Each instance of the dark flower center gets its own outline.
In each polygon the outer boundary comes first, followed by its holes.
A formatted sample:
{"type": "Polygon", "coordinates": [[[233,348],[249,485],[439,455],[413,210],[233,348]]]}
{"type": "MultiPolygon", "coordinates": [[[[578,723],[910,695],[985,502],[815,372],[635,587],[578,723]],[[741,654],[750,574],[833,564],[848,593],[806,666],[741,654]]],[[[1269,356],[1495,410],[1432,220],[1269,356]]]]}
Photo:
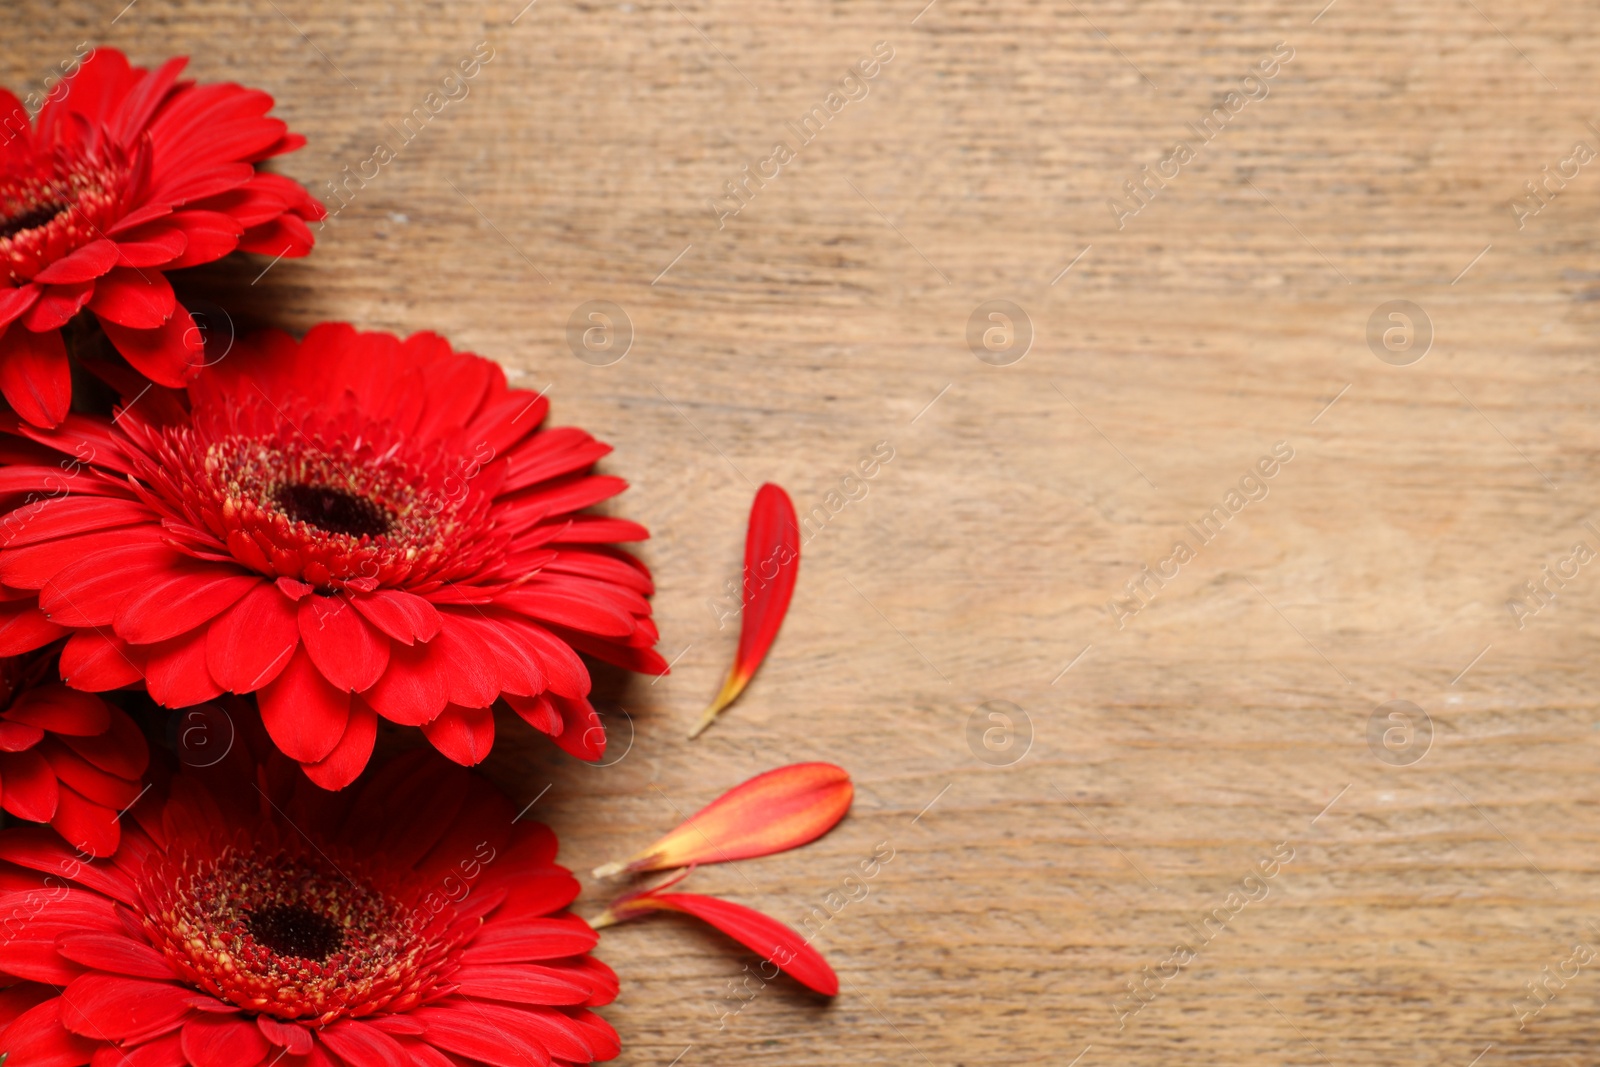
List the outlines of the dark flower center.
{"type": "MultiPolygon", "coordinates": [[[[456,910],[417,907],[415,889],[376,860],[334,846],[339,866],[318,847],[312,857],[270,847],[259,852],[243,837],[214,856],[189,834],[164,861],[148,863],[141,878],[138,923],[182,983],[250,1012],[323,1025],[345,1018],[408,1010],[439,992],[457,965],[451,955],[475,934],[477,923],[462,923],[456,910]]],[[[263,833],[268,840],[280,831],[269,825],[263,833]]]]}
{"type": "Polygon", "coordinates": [[[338,488],[297,483],[280,487],[273,495],[273,503],[291,520],[305,523],[329,533],[361,537],[377,537],[390,533],[393,517],[388,510],[368,499],[338,488]]]}
{"type": "Polygon", "coordinates": [[[45,203],[30,207],[16,215],[0,218],[0,240],[8,239],[19,233],[46,225],[63,212],[69,209],[71,205],[56,203],[45,203]]]}
{"type": "Polygon", "coordinates": [[[321,962],[344,947],[345,937],[343,928],[334,920],[303,905],[271,904],[243,915],[243,925],[256,942],[277,955],[321,962]]]}

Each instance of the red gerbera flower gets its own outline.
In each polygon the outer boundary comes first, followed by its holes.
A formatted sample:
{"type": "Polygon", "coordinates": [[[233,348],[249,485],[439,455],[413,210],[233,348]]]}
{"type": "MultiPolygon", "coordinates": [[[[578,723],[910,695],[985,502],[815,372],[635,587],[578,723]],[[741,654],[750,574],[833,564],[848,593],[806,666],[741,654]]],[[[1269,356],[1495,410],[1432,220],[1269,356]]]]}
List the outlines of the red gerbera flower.
{"type": "Polygon", "coordinates": [[[643,540],[646,530],[627,520],[578,513],[627,487],[621,479],[589,473],[609,448],[577,428],[537,430],[549,405],[542,396],[509,388],[498,366],[425,333],[402,340],[341,325],[317,326],[301,343],[274,331],[244,340],[181,394],[157,393],[133,403],[112,420],[74,415],[52,432],[22,426],[13,466],[0,471],[0,491],[15,494],[0,524],[0,582],[38,597],[0,605],[0,654],[36,646],[70,632],[60,664],[68,685],[95,692],[144,680],[152,698],[171,708],[258,690],[262,718],[274,742],[326,788],[340,788],[356,778],[373,749],[377,716],[421,728],[440,751],[463,765],[482,760],[494,740],[492,705],[502,695],[526,720],[582,759],[602,754],[605,733],[587,699],[591,680],[578,651],[630,669],[664,674],[646,596],[654,590],[645,566],[605,542],[643,540]]]}
{"type": "Polygon", "coordinates": [[[0,658],[0,803],[6,812],[21,819],[51,824],[68,842],[88,855],[107,856],[116,850],[121,835],[117,813],[138,798],[149,757],[145,739],[129,716],[93,694],[76,692],[53,680],[56,655],[52,652],[0,658]]]}
{"type": "Polygon", "coordinates": [[[305,143],[279,120],[265,116],[274,101],[265,93],[231,84],[200,85],[177,78],[187,60],[174,58],[153,72],[134,67],[115,49],[99,49],[53,94],[32,125],[18,97],[0,88],[0,392],[22,417],[39,426],[56,426],[68,412],[72,385],[60,328],[87,305],[112,343],[137,370],[162,385],[182,386],[203,347],[190,315],[178,304],[163,271],[216,261],[236,249],[276,256],[305,256],[314,241],[304,221],[324,218],[325,210],[297,182],[258,170],[253,164],[305,143]]]}
{"type": "Polygon", "coordinates": [[[425,752],[389,763],[348,794],[323,793],[279,758],[257,769],[246,759],[176,777],[165,804],[140,803],[115,858],[82,862],[55,840],[31,828],[0,831],[0,909],[11,917],[0,950],[0,973],[17,981],[0,995],[0,1049],[16,1067],[340,1067],[579,1064],[612,1058],[620,1049],[613,1029],[587,1008],[614,1000],[618,985],[611,969],[587,955],[598,939],[586,922],[564,910],[580,890],[570,872],[554,863],[558,843],[546,826],[518,821],[508,799],[484,781],[425,752]]]}

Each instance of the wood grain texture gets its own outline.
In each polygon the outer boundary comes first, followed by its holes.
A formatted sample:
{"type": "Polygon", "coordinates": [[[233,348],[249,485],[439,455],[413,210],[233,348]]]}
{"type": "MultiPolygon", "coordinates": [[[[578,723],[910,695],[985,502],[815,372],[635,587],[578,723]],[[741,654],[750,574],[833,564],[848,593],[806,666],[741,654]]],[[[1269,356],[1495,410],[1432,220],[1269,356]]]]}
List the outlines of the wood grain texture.
{"type": "Polygon", "coordinates": [[[12,3],[4,81],[28,87],[83,40],[121,47],[143,64],[187,52],[194,76],[264,86],[309,145],[280,164],[318,193],[370,155],[480,41],[495,57],[324,229],[309,260],[232,262],[184,284],[248,325],[343,319],[400,332],[434,328],[550,393],[554,422],[583,425],[617,446],[603,466],[633,483],[618,509],[648,525],[667,680],[607,679],[615,762],[591,769],[506,722],[488,771],[562,834],[564,860],[580,871],[637,849],[729,785],[786,760],[832,759],[856,775],[859,799],[845,824],[804,851],[695,873],[693,884],[798,923],[885,841],[895,857],[816,937],[844,982],[830,1007],[779,981],[740,1006],[727,989],[754,958],[682,920],[660,919],[607,931],[601,950],[625,981],[611,1009],[628,1064],[1116,1064],[1561,1065],[1590,1062],[1600,1007],[1600,963],[1581,970],[1520,1030],[1516,1002],[1600,923],[1599,562],[1587,566],[1521,628],[1506,601],[1587,539],[1600,483],[1600,164],[1590,164],[1521,229],[1508,202],[1600,132],[1597,4],[1464,0],[1206,3],[1000,0],[755,4],[716,0],[490,3],[136,0],[12,3]],[[895,457],[807,543],[791,618],[752,689],[697,743],[683,736],[727,669],[738,635],[708,604],[737,570],[754,485],[776,480],[809,512],[882,440],[895,457]],[[706,207],[882,40],[894,57],[735,217],[706,207]],[[1294,58],[1120,230],[1106,201],[1191,132],[1282,41],[1294,58]],[[966,343],[969,316],[994,298],[1020,304],[1037,334],[1026,358],[1005,367],[979,361],[966,343]],[[1407,367],[1379,362],[1365,340],[1374,309],[1399,298],[1425,308],[1435,335],[1427,357],[1407,367]],[[636,334],[626,359],[594,367],[568,350],[568,316],[593,299],[623,306],[636,334]],[[1399,698],[1426,710],[1432,749],[1410,766],[1382,763],[1367,740],[1376,708],[1399,698]],[[1008,767],[976,757],[967,726],[989,701],[1012,701],[1031,721],[1031,749],[1008,767]],[[1294,456],[1207,545],[1185,532],[1281,441],[1294,456]],[[1230,922],[1119,1028],[1119,1004],[1220,906],[1230,922]],[[1105,606],[1182,538],[1197,554],[1122,628],[1105,606]],[[1283,841],[1294,855],[1236,915],[1229,895],[1283,841]]]}

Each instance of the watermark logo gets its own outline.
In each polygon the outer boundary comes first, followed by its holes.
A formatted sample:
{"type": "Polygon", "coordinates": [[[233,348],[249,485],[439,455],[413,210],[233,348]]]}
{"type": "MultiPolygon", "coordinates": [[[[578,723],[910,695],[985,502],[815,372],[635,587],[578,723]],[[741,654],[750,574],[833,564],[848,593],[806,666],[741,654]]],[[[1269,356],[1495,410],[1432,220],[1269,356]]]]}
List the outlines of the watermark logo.
{"type": "Polygon", "coordinates": [[[982,704],[969,716],[966,726],[966,739],[969,750],[980,762],[997,767],[1011,766],[1019,762],[1031,748],[1034,733],[1031,720],[1026,711],[1015,703],[1004,700],[994,700],[982,704]]]}
{"type": "Polygon", "coordinates": [[[196,364],[201,367],[209,367],[221,362],[231,351],[237,338],[237,332],[233,319],[226,309],[208,301],[201,300],[190,303],[187,308],[193,323],[185,330],[184,343],[204,351],[203,362],[196,364]]]}
{"type": "Polygon", "coordinates": [[[575,357],[591,366],[602,367],[612,365],[623,359],[631,348],[634,337],[633,325],[627,313],[613,301],[598,300],[585,302],[575,309],[568,321],[566,332],[568,345],[575,357]]]}
{"type": "Polygon", "coordinates": [[[175,711],[169,728],[172,733],[173,746],[181,763],[187,767],[202,768],[214,766],[228,756],[236,738],[235,724],[224,708],[214,703],[206,703],[175,711]]]}
{"type": "Polygon", "coordinates": [[[1431,320],[1425,311],[1412,301],[1400,299],[1386,302],[1373,311],[1367,323],[1366,336],[1369,348],[1379,360],[1393,366],[1408,366],[1419,362],[1430,350],[1434,335],[1431,320]]]}
{"type": "Polygon", "coordinates": [[[585,740],[592,742],[605,741],[607,752],[598,760],[584,763],[588,767],[597,768],[608,767],[619,763],[631,752],[635,739],[635,728],[633,718],[620,704],[593,704],[598,721],[587,729],[585,740]],[[624,742],[619,722],[626,722],[626,737],[624,742]]]}
{"type": "Polygon", "coordinates": [[[1367,738],[1369,749],[1380,762],[1390,766],[1412,766],[1427,756],[1433,742],[1434,732],[1431,719],[1425,711],[1415,703],[1405,700],[1394,700],[1379,706],[1368,719],[1367,738]]]}
{"type": "Polygon", "coordinates": [[[979,305],[972,314],[967,325],[966,338],[969,348],[979,360],[992,366],[1008,366],[1016,363],[1026,356],[1034,340],[1034,328],[1028,315],[1020,306],[1010,300],[992,300],[979,305]]]}

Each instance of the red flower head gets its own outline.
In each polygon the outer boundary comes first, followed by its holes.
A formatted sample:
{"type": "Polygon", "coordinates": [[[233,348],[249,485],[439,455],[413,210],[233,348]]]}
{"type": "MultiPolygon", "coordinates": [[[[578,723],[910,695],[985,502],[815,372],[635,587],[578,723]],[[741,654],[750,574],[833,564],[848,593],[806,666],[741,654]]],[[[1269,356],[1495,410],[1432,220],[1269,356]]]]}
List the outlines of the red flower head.
{"type": "Polygon", "coordinates": [[[0,974],[17,982],[0,994],[0,1049],[16,1067],[359,1067],[577,1064],[612,1058],[619,1048],[614,1030],[587,1007],[609,1003],[618,991],[614,972],[586,954],[598,939],[586,922],[564,911],[580,890],[570,872],[554,863],[558,843],[546,826],[516,820],[512,803],[484,781],[429,754],[414,753],[386,765],[349,793],[327,794],[304,780],[280,757],[257,769],[247,757],[176,777],[166,803],[141,802],[115,858],[85,862],[35,829],[0,830],[0,908],[11,917],[0,950],[0,974]]]}
{"type": "Polygon", "coordinates": [[[191,706],[221,694],[258,691],[262,718],[274,742],[325,788],[340,788],[356,778],[371,753],[378,717],[421,728],[439,750],[464,765],[482,760],[494,739],[492,704],[502,695],[528,721],[581,759],[603,753],[604,731],[587,700],[591,679],[578,651],[630,669],[664,674],[646,598],[653,586],[644,565],[605,543],[648,537],[637,523],[579,512],[625,489],[623,480],[589,473],[609,448],[579,429],[537,430],[548,407],[542,396],[508,388],[498,366],[425,333],[407,339],[324,324],[299,343],[277,331],[244,340],[189,385],[186,409],[175,394],[160,393],[131,404],[112,421],[75,415],[54,432],[20,426],[14,466],[0,470],[0,493],[14,494],[0,521],[0,583],[38,596],[0,604],[0,653],[30,648],[71,632],[60,666],[68,685],[95,692],[144,680],[152,698],[169,707],[191,706]]]}
{"type": "Polygon", "coordinates": [[[97,317],[113,345],[138,371],[164,386],[182,386],[201,352],[201,333],[176,299],[163,271],[211,262],[237,249],[271,255],[305,256],[314,242],[305,221],[323,218],[326,211],[300,185],[285,177],[256,171],[255,163],[299,147],[305,140],[266,114],[274,102],[268,94],[231,84],[200,85],[177,79],[186,59],[172,59],[154,72],[132,67],[119,51],[99,48],[57,87],[33,124],[16,96],[0,88],[0,392],[21,416],[37,426],[55,426],[67,415],[72,383],[60,329],[85,305],[97,317]]]}
{"type": "Polygon", "coordinates": [[[55,654],[42,652],[0,659],[0,807],[17,818],[51,824],[67,841],[87,855],[107,856],[116,850],[120,838],[119,811],[137,800],[149,758],[145,738],[127,714],[92,694],[77,692],[53,681],[55,654]]]}

